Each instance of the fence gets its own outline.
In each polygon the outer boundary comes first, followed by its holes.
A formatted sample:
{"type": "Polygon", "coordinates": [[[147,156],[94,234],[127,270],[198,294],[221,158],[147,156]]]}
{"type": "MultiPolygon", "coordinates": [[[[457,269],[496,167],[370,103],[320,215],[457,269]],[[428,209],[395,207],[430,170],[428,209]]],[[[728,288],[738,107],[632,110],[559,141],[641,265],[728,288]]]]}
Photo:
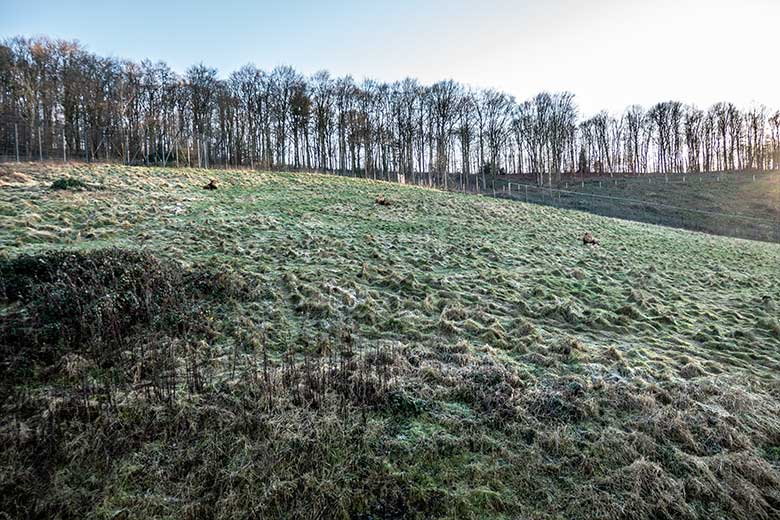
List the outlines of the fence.
{"type": "MultiPolygon", "coordinates": [[[[58,161],[111,162],[138,165],[187,166],[210,167],[215,165],[212,157],[216,156],[215,144],[206,138],[177,135],[171,138],[158,136],[154,137],[136,134],[131,137],[129,133],[110,127],[92,129],[88,131],[60,123],[47,127],[40,125],[30,125],[21,119],[9,120],[0,119],[0,162],[23,161],[58,161]]],[[[221,157],[220,165],[227,166],[225,159],[221,157]]]]}
{"type": "MultiPolygon", "coordinates": [[[[730,191],[733,183],[756,183],[761,175],[770,176],[777,181],[780,196],[780,173],[755,172],[720,172],[716,173],[673,174],[650,174],[619,178],[593,178],[578,180],[561,180],[560,187],[540,186],[532,183],[514,182],[499,177],[472,175],[465,183],[462,174],[448,174],[446,183],[443,176],[435,176],[430,179],[425,174],[405,177],[405,183],[447,190],[514,200],[564,209],[578,210],[604,216],[733,237],[780,243],[780,198],[775,199],[777,219],[758,217],[721,211],[714,211],[638,198],[603,194],[607,189],[622,186],[632,193],[639,193],[639,187],[648,186],[653,189],[660,186],[679,191],[682,185],[697,186],[707,186],[711,190],[718,186],[730,191]],[[585,190],[597,190],[601,193],[576,191],[575,187],[585,190]]],[[[341,174],[351,177],[363,177],[353,172],[341,174]]]]}
{"type": "Polygon", "coordinates": [[[599,215],[715,234],[763,241],[780,242],[780,220],[769,219],[739,214],[705,210],[634,198],[583,192],[525,184],[507,182],[499,185],[492,194],[499,197],[567,209],[580,210],[599,215]]]}
{"type": "MultiPolygon", "coordinates": [[[[655,174],[627,177],[593,177],[586,179],[564,179],[554,187],[514,181],[492,176],[453,174],[429,176],[425,174],[407,175],[404,183],[436,187],[456,191],[492,196],[567,209],[579,210],[605,216],[729,236],[780,243],[780,207],[776,219],[717,211],[712,211],[640,198],[640,188],[666,187],[676,190],[681,185],[713,183],[711,189],[729,182],[756,182],[756,173],[695,173],[664,175],[655,174]],[[621,189],[629,192],[630,196],[604,194],[610,190],[621,189]]],[[[0,161],[110,161],[128,163],[149,163],[149,154],[143,155],[143,161],[137,161],[138,150],[131,156],[128,149],[110,146],[111,138],[106,135],[90,144],[88,135],[74,144],[63,126],[45,132],[17,122],[0,125],[0,161]]],[[[187,165],[216,166],[201,158],[199,142],[189,142],[180,162],[178,157],[162,157],[157,163],[170,166],[187,165]],[[190,149],[198,156],[190,158],[190,149]]],[[[361,172],[341,172],[342,175],[362,177],[361,172]]],[[[385,180],[398,180],[398,175],[388,173],[385,180]]],[[[780,185],[780,173],[758,175],[775,175],[780,185]]]]}
{"type": "MultiPolygon", "coordinates": [[[[31,126],[23,121],[0,121],[0,161],[50,161],[89,160],[97,158],[94,154],[90,157],[87,136],[80,136],[76,143],[72,142],[72,136],[63,124],[58,124],[47,129],[40,126],[31,126]]],[[[100,150],[102,142],[96,148],[100,150]]]]}

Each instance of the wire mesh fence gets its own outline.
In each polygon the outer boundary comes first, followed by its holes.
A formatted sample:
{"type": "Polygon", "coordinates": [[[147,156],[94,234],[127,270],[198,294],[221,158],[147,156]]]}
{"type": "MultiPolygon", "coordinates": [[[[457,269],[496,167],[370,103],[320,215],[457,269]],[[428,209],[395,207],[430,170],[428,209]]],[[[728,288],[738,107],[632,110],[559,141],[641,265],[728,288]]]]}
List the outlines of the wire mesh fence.
{"type": "Polygon", "coordinates": [[[119,150],[112,149],[109,145],[112,136],[103,131],[97,137],[76,131],[61,123],[57,123],[52,126],[38,125],[30,125],[20,119],[0,121],[0,161],[4,162],[17,161],[60,161],[64,162],[73,161],[101,161],[122,160],[123,156],[119,150]]]}
{"type": "MultiPolygon", "coordinates": [[[[610,217],[739,238],[780,243],[780,173],[721,172],[719,173],[678,174],[679,180],[671,175],[645,175],[619,179],[563,180],[560,187],[541,186],[530,183],[513,182],[499,177],[458,174],[436,175],[420,174],[374,179],[396,181],[426,187],[508,199],[565,209],[577,210],[610,217]],[[701,187],[704,191],[692,195],[698,196],[711,194],[715,188],[725,189],[726,197],[740,192],[738,184],[754,184],[761,175],[772,177],[778,184],[778,196],[774,201],[774,218],[765,218],[724,211],[703,209],[639,197],[664,195],[654,189],[661,184],[670,190],[679,191],[687,187],[701,187]],[[615,185],[627,196],[613,196],[615,185]],[[653,191],[639,190],[644,185],[650,186],[653,191]]],[[[363,172],[330,172],[351,177],[373,178],[363,172]]]]}
{"type": "Polygon", "coordinates": [[[780,242],[780,220],[679,206],[662,202],[594,193],[579,192],[572,190],[544,187],[534,185],[506,182],[499,185],[494,193],[495,196],[565,209],[578,210],[609,217],[636,221],[721,235],[765,241],[780,242]]]}
{"type": "Polygon", "coordinates": [[[0,162],[58,161],[107,162],[135,165],[184,166],[210,167],[231,165],[230,156],[220,153],[221,143],[212,141],[202,136],[186,136],[181,132],[170,135],[159,135],[152,136],[130,130],[107,127],[90,128],[90,131],[58,122],[48,126],[43,124],[31,125],[20,118],[1,117],[0,122],[0,162]]]}
{"type": "MultiPolygon", "coordinates": [[[[394,181],[448,190],[498,197],[566,209],[577,210],[605,216],[728,236],[780,243],[780,173],[748,172],[691,173],[670,175],[656,174],[629,176],[596,176],[578,179],[565,177],[554,185],[540,186],[532,182],[513,181],[511,176],[497,177],[478,174],[465,175],[461,173],[441,174],[420,173],[402,176],[397,173],[379,172],[324,172],[350,176],[394,181]],[[696,187],[706,196],[721,188],[739,194],[739,184],[756,183],[758,176],[774,175],[777,179],[778,195],[771,218],[700,208],[678,203],[669,194],[696,187]]],[[[0,161],[9,162],[48,161],[113,162],[128,164],[152,164],[168,166],[228,167],[209,162],[204,152],[206,145],[196,140],[184,140],[165,153],[149,154],[148,150],[131,150],[129,146],[123,146],[121,136],[105,134],[74,136],[64,124],[53,128],[32,127],[21,121],[5,121],[0,126],[0,161]]]]}

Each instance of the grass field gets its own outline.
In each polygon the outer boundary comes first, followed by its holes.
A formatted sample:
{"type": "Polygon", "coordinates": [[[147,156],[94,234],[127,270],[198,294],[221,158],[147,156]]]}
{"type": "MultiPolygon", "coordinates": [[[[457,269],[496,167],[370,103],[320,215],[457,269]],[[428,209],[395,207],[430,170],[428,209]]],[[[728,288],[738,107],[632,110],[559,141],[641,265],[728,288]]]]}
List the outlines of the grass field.
{"type": "MultiPolygon", "coordinates": [[[[531,186],[526,189],[524,184],[515,185],[511,196],[518,199],[565,208],[577,209],[602,215],[723,235],[765,241],[780,242],[780,172],[741,172],[731,173],[652,175],[589,178],[584,180],[569,179],[553,186],[561,191],[550,191],[531,186]]],[[[503,179],[496,184],[499,190],[505,189],[507,180],[503,179]]]]}
{"type": "Polygon", "coordinates": [[[322,175],[99,166],[22,165],[0,166],[0,324],[2,419],[0,432],[0,512],[11,518],[534,518],[539,519],[778,518],[780,502],[780,245],[714,236],[518,202],[322,175]],[[581,244],[586,231],[600,240],[595,248],[581,244]],[[212,177],[221,187],[214,192],[200,188],[212,177]],[[393,202],[389,207],[374,204],[379,193],[393,202]]]}

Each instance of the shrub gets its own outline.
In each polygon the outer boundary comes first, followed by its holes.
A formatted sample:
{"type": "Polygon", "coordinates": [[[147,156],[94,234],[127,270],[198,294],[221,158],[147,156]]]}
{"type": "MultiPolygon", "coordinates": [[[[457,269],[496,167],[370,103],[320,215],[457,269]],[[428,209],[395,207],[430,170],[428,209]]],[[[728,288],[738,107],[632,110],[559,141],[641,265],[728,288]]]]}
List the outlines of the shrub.
{"type": "Polygon", "coordinates": [[[112,248],[92,251],[59,251],[0,260],[0,302],[7,304],[8,311],[0,322],[0,354],[4,362],[0,366],[0,374],[7,378],[27,377],[33,368],[54,367],[67,353],[85,357],[87,363],[103,369],[117,367],[123,359],[126,365],[159,357],[173,337],[201,336],[210,334],[204,302],[210,298],[222,299],[248,294],[247,282],[224,271],[184,270],[176,262],[160,259],[148,252],[112,248]]]}
{"type": "Polygon", "coordinates": [[[80,180],[66,177],[65,178],[61,178],[54,181],[51,186],[51,190],[65,190],[76,191],[89,190],[93,188],[89,185],[80,180]]]}

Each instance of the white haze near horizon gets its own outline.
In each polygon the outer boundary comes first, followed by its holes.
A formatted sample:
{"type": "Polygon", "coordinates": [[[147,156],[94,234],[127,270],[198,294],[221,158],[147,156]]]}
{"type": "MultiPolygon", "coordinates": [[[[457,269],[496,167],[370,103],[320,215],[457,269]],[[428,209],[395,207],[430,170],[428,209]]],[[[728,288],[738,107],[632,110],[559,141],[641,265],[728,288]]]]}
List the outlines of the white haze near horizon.
{"type": "Polygon", "coordinates": [[[223,77],[249,61],[266,70],[285,63],[308,75],[324,68],[333,74],[392,81],[411,76],[427,84],[449,78],[474,87],[495,87],[523,100],[543,90],[573,92],[581,113],[586,116],[605,108],[615,114],[634,102],[646,106],[658,101],[674,99],[704,107],[723,99],[740,105],[765,104],[772,110],[780,109],[780,0],[655,0],[615,0],[485,1],[451,0],[376,2],[316,2],[299,0],[254,2],[247,0],[164,2],[145,0],[109,3],[93,0],[76,3],[41,0],[3,0],[0,37],[42,35],[80,40],[92,52],[137,60],[145,58],[165,61],[180,73],[195,62],[217,67],[223,77]]]}

